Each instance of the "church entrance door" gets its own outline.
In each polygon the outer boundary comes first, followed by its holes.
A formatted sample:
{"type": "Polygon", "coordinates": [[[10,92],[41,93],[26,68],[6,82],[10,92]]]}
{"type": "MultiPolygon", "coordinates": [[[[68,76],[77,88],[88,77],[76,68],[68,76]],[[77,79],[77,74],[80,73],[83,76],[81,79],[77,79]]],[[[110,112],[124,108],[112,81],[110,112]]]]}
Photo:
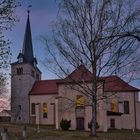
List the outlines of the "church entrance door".
{"type": "Polygon", "coordinates": [[[77,126],[77,130],[84,130],[84,118],[77,118],[76,121],[77,126]]]}

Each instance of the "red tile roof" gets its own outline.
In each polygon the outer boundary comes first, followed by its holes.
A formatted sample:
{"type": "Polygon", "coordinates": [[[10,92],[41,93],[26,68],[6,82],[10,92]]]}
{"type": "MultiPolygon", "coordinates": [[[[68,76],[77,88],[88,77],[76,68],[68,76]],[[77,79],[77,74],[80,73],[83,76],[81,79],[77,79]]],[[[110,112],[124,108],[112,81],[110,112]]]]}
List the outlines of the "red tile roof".
{"type": "Polygon", "coordinates": [[[91,81],[92,73],[83,65],[78,66],[80,67],[76,67],[78,68],[74,70],[70,75],[65,78],[66,81],[80,81],[84,80],[85,81],[91,81]]]}
{"type": "MultiPolygon", "coordinates": [[[[104,81],[104,90],[105,92],[109,92],[114,91],[114,92],[121,91],[119,92],[128,91],[140,91],[140,89],[138,89],[130,85],[126,82],[120,78],[116,76],[109,76],[105,77],[101,77],[100,76],[99,81],[104,81]]],[[[67,77],[64,79],[68,81],[68,82],[73,81],[83,81],[81,80],[87,81],[91,81],[92,75],[92,73],[83,65],[81,65],[76,69],[67,77]]]]}
{"type": "Polygon", "coordinates": [[[11,115],[11,110],[7,110],[5,109],[0,112],[2,113],[9,113],[7,114],[11,115]]]}
{"type": "Polygon", "coordinates": [[[104,80],[105,81],[104,84],[104,91],[107,92],[111,92],[111,91],[116,92],[119,91],[117,92],[122,92],[125,91],[123,92],[129,91],[127,92],[132,91],[140,91],[140,89],[138,89],[130,85],[126,82],[120,78],[116,76],[110,76],[106,77],[101,77],[100,80],[104,80]]]}
{"type": "MultiPolygon", "coordinates": [[[[57,84],[62,83],[68,82],[79,81],[79,82],[84,80],[85,81],[91,81],[92,73],[88,70],[87,70],[85,66],[81,65],[68,76],[63,80],[58,79],[56,80],[43,80],[35,82],[35,83],[30,93],[30,95],[43,95],[54,94],[58,94],[58,89],[57,84]]],[[[116,76],[109,76],[107,77],[100,77],[99,80],[104,81],[104,91],[107,92],[117,92],[136,91],[140,91],[140,90],[128,84],[128,83],[116,76]]]]}
{"type": "Polygon", "coordinates": [[[45,95],[48,94],[46,95],[51,94],[57,94],[58,93],[57,82],[61,81],[59,80],[55,80],[57,79],[53,80],[44,80],[36,81],[31,90],[30,95],[45,95]]]}

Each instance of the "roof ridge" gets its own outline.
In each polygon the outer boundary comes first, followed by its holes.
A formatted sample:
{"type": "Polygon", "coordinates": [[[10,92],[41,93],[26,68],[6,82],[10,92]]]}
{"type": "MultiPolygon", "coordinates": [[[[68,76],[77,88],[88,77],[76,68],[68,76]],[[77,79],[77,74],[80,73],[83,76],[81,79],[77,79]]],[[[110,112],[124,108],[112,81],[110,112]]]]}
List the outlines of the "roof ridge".
{"type": "Polygon", "coordinates": [[[40,82],[51,81],[55,81],[59,80],[58,81],[63,79],[48,79],[44,80],[39,80],[35,82],[40,82]]]}

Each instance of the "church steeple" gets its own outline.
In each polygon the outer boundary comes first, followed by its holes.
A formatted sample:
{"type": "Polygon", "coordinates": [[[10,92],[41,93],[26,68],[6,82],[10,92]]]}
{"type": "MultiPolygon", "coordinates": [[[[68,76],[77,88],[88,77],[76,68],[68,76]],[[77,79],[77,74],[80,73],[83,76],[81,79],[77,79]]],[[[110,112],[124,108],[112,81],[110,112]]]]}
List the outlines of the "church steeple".
{"type": "Polygon", "coordinates": [[[32,38],[31,33],[30,21],[29,14],[29,10],[28,12],[26,26],[23,44],[22,50],[19,53],[18,57],[16,58],[19,60],[11,64],[11,105],[11,121],[15,123],[15,122],[22,123],[29,123],[30,117],[30,113],[29,106],[30,108],[29,99],[29,94],[32,88],[32,87],[37,80],[41,80],[41,72],[36,65],[37,63],[37,61],[33,54],[32,38]]]}
{"type": "Polygon", "coordinates": [[[18,58],[23,57],[23,62],[27,63],[31,63],[32,64],[36,63],[36,59],[34,57],[33,53],[32,38],[31,32],[30,21],[29,15],[30,11],[28,9],[28,14],[27,19],[25,32],[23,46],[22,51],[23,52],[19,54],[18,58]]]}

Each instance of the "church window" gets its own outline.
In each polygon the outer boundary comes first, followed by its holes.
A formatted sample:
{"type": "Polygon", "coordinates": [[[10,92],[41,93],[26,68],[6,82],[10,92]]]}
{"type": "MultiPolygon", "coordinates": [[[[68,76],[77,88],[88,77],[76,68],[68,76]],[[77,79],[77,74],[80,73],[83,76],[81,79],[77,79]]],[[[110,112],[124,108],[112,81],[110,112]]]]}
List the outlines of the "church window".
{"type": "Polygon", "coordinates": [[[17,68],[17,75],[22,75],[23,73],[23,68],[17,68]]]}
{"type": "Polygon", "coordinates": [[[124,114],[129,114],[129,101],[124,101],[124,114]]]}
{"type": "Polygon", "coordinates": [[[18,59],[18,62],[21,63],[23,62],[23,58],[22,57],[18,59]]]}
{"type": "Polygon", "coordinates": [[[48,109],[47,104],[48,103],[43,103],[43,118],[47,118],[48,109]]]}
{"type": "Polygon", "coordinates": [[[21,74],[23,74],[23,68],[20,68],[21,74]]]}
{"type": "Polygon", "coordinates": [[[21,110],[21,105],[18,106],[19,110],[21,110]]]}
{"type": "Polygon", "coordinates": [[[110,104],[111,110],[113,112],[117,112],[117,105],[116,101],[112,100],[110,104]]]}
{"type": "Polygon", "coordinates": [[[39,74],[36,74],[36,79],[39,80],[39,74]]]}
{"type": "Polygon", "coordinates": [[[84,107],[84,97],[81,95],[77,95],[76,103],[76,107],[84,107]]]}
{"type": "Polygon", "coordinates": [[[32,69],[31,73],[32,77],[35,77],[35,73],[32,69]]]}
{"type": "Polygon", "coordinates": [[[36,67],[36,62],[34,60],[33,65],[34,63],[34,67],[36,67]]]}
{"type": "Polygon", "coordinates": [[[31,114],[33,114],[34,116],[35,112],[35,103],[32,103],[31,106],[31,114]]]}

